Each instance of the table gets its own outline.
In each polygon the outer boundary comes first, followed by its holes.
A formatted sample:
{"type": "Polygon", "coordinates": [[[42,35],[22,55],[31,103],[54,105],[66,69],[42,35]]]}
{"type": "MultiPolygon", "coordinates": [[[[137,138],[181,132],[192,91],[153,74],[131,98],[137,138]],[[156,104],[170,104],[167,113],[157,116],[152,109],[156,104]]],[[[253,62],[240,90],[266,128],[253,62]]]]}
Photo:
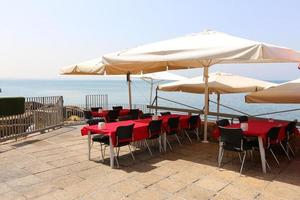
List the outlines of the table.
{"type": "MultiPolygon", "coordinates": [[[[81,129],[81,132],[82,136],[88,135],[88,158],[90,161],[91,147],[91,135],[94,134],[102,134],[107,135],[109,136],[110,146],[110,165],[113,169],[114,165],[114,146],[116,142],[115,139],[116,130],[118,126],[125,126],[129,125],[134,124],[133,135],[133,141],[137,141],[142,140],[148,138],[148,127],[149,123],[151,120],[151,118],[149,119],[130,120],[124,121],[114,122],[110,123],[106,123],[104,128],[100,129],[98,125],[86,126],[81,129]]],[[[180,121],[180,127],[183,128],[187,128],[188,126],[188,120],[190,116],[188,115],[177,115],[173,114],[175,115],[170,115],[159,117],[157,118],[163,120],[163,125],[164,129],[167,125],[167,122],[170,117],[179,117],[180,121]]],[[[163,144],[164,151],[166,151],[166,132],[164,131],[162,136],[163,144]]]]}
{"type": "MultiPolygon", "coordinates": [[[[247,131],[243,131],[244,136],[256,137],[258,138],[260,155],[261,157],[262,169],[263,173],[266,173],[266,165],[265,154],[264,141],[269,130],[273,127],[278,126],[282,126],[282,129],[280,130],[279,137],[280,140],[284,138],[285,136],[285,126],[287,126],[288,122],[282,121],[259,120],[254,119],[249,119],[248,124],[248,129],[247,131]]],[[[220,130],[218,128],[216,129],[215,129],[212,135],[217,138],[219,138],[220,134],[220,130]]],[[[232,124],[228,126],[225,127],[228,128],[240,128],[240,124],[232,124]]],[[[217,158],[220,158],[221,150],[221,148],[219,148],[219,157],[217,158]]]]}
{"type": "MultiPolygon", "coordinates": [[[[109,110],[102,110],[102,112],[92,112],[92,116],[95,117],[102,117],[107,118],[107,117],[109,110]]],[[[119,112],[119,116],[124,116],[129,114],[130,110],[131,109],[121,109],[119,112]]]]}

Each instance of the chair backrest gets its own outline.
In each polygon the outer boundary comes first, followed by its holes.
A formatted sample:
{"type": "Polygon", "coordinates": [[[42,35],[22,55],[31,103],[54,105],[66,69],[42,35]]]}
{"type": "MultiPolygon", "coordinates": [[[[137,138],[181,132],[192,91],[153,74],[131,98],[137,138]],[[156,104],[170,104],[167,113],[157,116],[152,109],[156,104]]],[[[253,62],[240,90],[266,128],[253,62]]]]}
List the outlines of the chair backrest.
{"type": "Polygon", "coordinates": [[[122,143],[126,142],[130,142],[132,141],[133,131],[134,124],[130,124],[132,125],[125,126],[121,126],[117,127],[116,132],[116,144],[117,146],[122,143]]]}
{"type": "Polygon", "coordinates": [[[268,132],[266,138],[267,136],[267,146],[268,146],[272,143],[278,143],[278,138],[280,130],[283,127],[278,126],[280,127],[274,127],[270,128],[270,130],[268,132]]]}
{"type": "Polygon", "coordinates": [[[112,109],[115,110],[122,110],[124,108],[121,106],[113,106],[112,109]]]}
{"type": "Polygon", "coordinates": [[[242,129],[238,128],[231,128],[219,127],[221,134],[221,140],[220,140],[223,144],[223,148],[227,149],[228,150],[244,150],[242,149],[243,141],[243,133],[242,129]]]}
{"type": "Polygon", "coordinates": [[[238,118],[239,122],[242,123],[244,122],[248,122],[248,116],[241,116],[239,117],[238,118]]]}
{"type": "Polygon", "coordinates": [[[109,110],[107,115],[108,119],[108,122],[112,122],[116,121],[117,118],[118,120],[119,114],[119,110],[109,110]]]}
{"type": "Polygon", "coordinates": [[[91,107],[91,111],[94,112],[98,112],[100,108],[101,109],[103,108],[101,107],[91,107]]]}
{"type": "Polygon", "coordinates": [[[221,126],[224,127],[230,125],[230,123],[228,119],[223,119],[216,121],[217,126],[221,126]]]}
{"type": "Polygon", "coordinates": [[[153,120],[151,121],[150,122],[148,127],[149,133],[149,138],[156,137],[154,136],[159,136],[161,134],[162,130],[162,120],[153,120]]]}
{"type": "Polygon", "coordinates": [[[96,125],[100,122],[105,122],[105,120],[100,118],[95,118],[97,119],[91,119],[87,120],[87,123],[90,127],[92,125],[96,125]]]}
{"type": "Polygon", "coordinates": [[[151,113],[143,113],[145,114],[141,114],[140,119],[142,119],[153,118],[151,117],[155,114],[151,113]]]}
{"type": "Polygon", "coordinates": [[[131,115],[133,120],[140,118],[139,117],[139,111],[140,113],[139,109],[132,109],[129,111],[129,115],[131,115]]]}
{"type": "Polygon", "coordinates": [[[121,121],[133,120],[133,117],[130,115],[125,115],[127,116],[120,116],[119,115],[118,120],[121,121]]]}
{"type": "Polygon", "coordinates": [[[93,119],[92,113],[93,112],[89,111],[86,110],[82,112],[84,112],[84,117],[86,120],[93,119]]]}
{"type": "Polygon", "coordinates": [[[172,117],[168,119],[168,127],[170,132],[178,131],[179,129],[179,117],[172,117]]]}
{"type": "Polygon", "coordinates": [[[297,120],[291,122],[290,121],[286,127],[286,133],[288,136],[292,134],[293,134],[293,130],[295,129],[297,124],[297,120]]]}
{"type": "Polygon", "coordinates": [[[200,117],[200,115],[191,115],[188,121],[189,123],[189,128],[191,129],[195,129],[199,127],[200,117]]]}
{"type": "Polygon", "coordinates": [[[171,112],[160,112],[161,116],[170,115],[171,115],[171,112]]]}

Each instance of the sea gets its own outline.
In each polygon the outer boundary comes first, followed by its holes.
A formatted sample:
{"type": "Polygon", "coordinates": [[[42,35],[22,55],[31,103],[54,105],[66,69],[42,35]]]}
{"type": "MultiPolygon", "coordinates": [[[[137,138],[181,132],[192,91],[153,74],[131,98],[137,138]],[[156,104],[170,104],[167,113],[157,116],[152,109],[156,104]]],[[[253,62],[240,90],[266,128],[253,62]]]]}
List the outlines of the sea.
{"type": "MultiPolygon", "coordinates": [[[[85,95],[98,94],[108,94],[108,104],[128,104],[128,86],[126,80],[99,80],[95,79],[91,80],[63,79],[61,80],[0,80],[0,86],[1,90],[0,97],[12,97],[19,96],[28,97],[51,96],[63,96],[64,100],[64,105],[85,105],[85,95]]],[[[245,94],[223,94],[220,99],[221,104],[234,109],[251,115],[255,115],[286,110],[299,109],[300,105],[294,104],[251,104],[245,103],[245,94]]],[[[158,96],[165,99],[158,98],[158,105],[164,106],[188,108],[187,107],[173,102],[177,102],[196,108],[202,109],[204,105],[204,95],[200,94],[193,94],[181,92],[166,92],[158,91],[158,96]],[[171,101],[164,100],[167,99],[171,101]]],[[[149,104],[150,100],[150,84],[142,80],[138,79],[132,81],[132,100],[133,104],[149,104]]],[[[261,117],[290,120],[296,119],[300,120],[300,111],[291,111],[277,114],[262,115],[261,117]]],[[[220,111],[224,113],[241,114],[241,113],[225,107],[220,106],[220,111]]],[[[210,102],[210,111],[216,111],[216,104],[210,102]]],[[[216,102],[216,95],[213,94],[209,96],[211,100],[216,102]]],[[[273,82],[280,83],[286,81],[270,81],[273,82]]],[[[153,90],[153,96],[155,96],[155,90],[153,90]]]]}

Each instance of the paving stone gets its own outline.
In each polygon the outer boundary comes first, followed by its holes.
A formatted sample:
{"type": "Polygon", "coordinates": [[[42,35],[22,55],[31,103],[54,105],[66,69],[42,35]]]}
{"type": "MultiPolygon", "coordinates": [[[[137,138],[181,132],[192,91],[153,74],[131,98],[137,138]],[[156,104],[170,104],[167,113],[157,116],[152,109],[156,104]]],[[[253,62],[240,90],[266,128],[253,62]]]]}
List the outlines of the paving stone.
{"type": "Polygon", "coordinates": [[[145,186],[138,182],[131,179],[127,179],[129,180],[125,180],[112,185],[111,188],[114,191],[119,192],[127,196],[138,191],[139,190],[143,189],[145,186]]]}
{"type": "Polygon", "coordinates": [[[211,143],[207,144],[194,142],[190,145],[184,137],[183,145],[177,145],[175,139],[172,144],[175,150],[162,153],[155,151],[154,156],[149,156],[148,150],[143,148],[135,150],[136,161],[133,161],[127,147],[121,148],[120,169],[111,169],[109,165],[109,158],[106,154],[105,164],[99,162],[99,146],[94,146],[92,150],[92,161],[87,160],[87,149],[86,138],[80,135],[80,125],[74,128],[68,127],[40,135],[36,135],[26,139],[22,139],[16,142],[4,143],[0,146],[0,199],[30,199],[47,200],[76,199],[80,200],[113,199],[133,200],[138,199],[211,199],[215,200],[220,199],[224,200],[229,199],[299,199],[300,193],[300,157],[298,153],[289,163],[284,154],[277,154],[281,162],[280,168],[270,159],[271,170],[266,174],[262,174],[259,156],[255,156],[253,161],[247,161],[243,175],[239,174],[240,163],[237,159],[232,162],[230,154],[225,156],[224,163],[229,162],[222,169],[218,169],[217,164],[218,144],[211,143]]]}
{"type": "Polygon", "coordinates": [[[171,178],[166,178],[154,184],[153,183],[153,187],[159,188],[160,190],[165,191],[172,194],[173,193],[177,192],[182,189],[186,187],[187,186],[183,183],[171,178]]]}
{"type": "Polygon", "coordinates": [[[3,192],[4,193],[12,191],[12,188],[5,183],[0,183],[0,196],[3,192]]]}

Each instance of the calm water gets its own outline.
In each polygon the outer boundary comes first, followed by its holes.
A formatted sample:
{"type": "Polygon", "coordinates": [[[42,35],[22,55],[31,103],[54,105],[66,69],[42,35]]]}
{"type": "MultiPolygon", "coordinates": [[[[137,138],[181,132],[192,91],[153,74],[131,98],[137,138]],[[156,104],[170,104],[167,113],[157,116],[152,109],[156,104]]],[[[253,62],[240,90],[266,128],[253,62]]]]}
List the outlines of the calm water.
{"type": "MultiPolygon", "coordinates": [[[[0,97],[11,96],[22,96],[26,97],[39,96],[55,96],[59,95],[64,97],[65,104],[71,105],[84,104],[85,95],[92,94],[108,94],[109,102],[111,104],[117,103],[124,104],[128,103],[128,92],[127,83],[123,80],[0,80],[0,88],[2,89],[2,93],[0,93],[0,97]]],[[[224,95],[221,95],[221,103],[228,106],[232,107],[250,114],[258,114],[282,110],[300,108],[299,105],[262,104],[246,104],[244,101],[244,94],[228,94],[224,95]]],[[[166,98],[196,107],[203,108],[204,96],[202,95],[176,92],[159,92],[159,96],[166,98]]],[[[142,80],[134,80],[132,83],[132,89],[133,103],[140,104],[149,104],[150,85],[142,80]]],[[[269,117],[285,119],[296,119],[300,120],[300,111],[267,116],[269,117]]],[[[159,105],[179,106],[166,101],[159,100],[159,105]]],[[[221,112],[231,113],[235,113],[235,112],[222,107],[221,112]]],[[[215,111],[217,106],[211,103],[210,108],[211,111],[215,111]]],[[[211,100],[216,101],[216,96],[211,94],[211,100]]]]}

